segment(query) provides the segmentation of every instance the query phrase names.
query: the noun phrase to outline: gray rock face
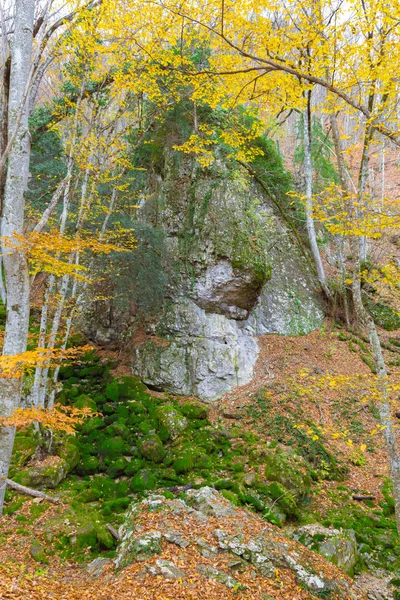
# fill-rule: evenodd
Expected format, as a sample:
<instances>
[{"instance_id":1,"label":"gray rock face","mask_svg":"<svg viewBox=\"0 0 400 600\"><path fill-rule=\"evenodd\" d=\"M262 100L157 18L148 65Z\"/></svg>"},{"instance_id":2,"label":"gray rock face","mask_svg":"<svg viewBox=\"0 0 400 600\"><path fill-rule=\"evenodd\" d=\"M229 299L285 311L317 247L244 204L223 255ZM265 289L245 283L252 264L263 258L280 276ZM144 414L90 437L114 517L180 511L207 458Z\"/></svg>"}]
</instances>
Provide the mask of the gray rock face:
<instances>
[{"instance_id":1,"label":"gray rock face","mask_svg":"<svg viewBox=\"0 0 400 600\"><path fill-rule=\"evenodd\" d=\"M115 563L117 567L123 567L133 561L149 561L143 572L162 576L168 579L179 579L192 576L188 571L193 565L193 554L186 563L183 549L195 543L202 557L194 567L201 576L231 588L242 589L240 581L241 572L251 569L254 577L258 577L262 587L264 577L270 582L275 580L280 570L291 570L298 584L322 597L333 597L344 600L357 600L363 596L358 596L346 578L325 563L323 559L292 539L284 538L281 531L242 509L235 507L213 488L205 487L197 490L188 490L185 500L177 499L169 500L162 496L152 495L143 501L132 505L119 532L122 541L118 549ZM160 516L156 524L152 520L152 526L157 528L145 532L141 530L145 522L142 511L149 511ZM214 542L203 538L204 524L199 514L208 524L218 518L218 527L213 530ZM171 558L171 543L179 546L179 566L161 556L165 550ZM228 568L235 571L235 578L221 568L220 555L226 556ZM184 532L180 530L175 520L178 513ZM160 554L154 563L154 554ZM174 520L172 530L170 519Z\"/></svg>"},{"instance_id":2,"label":"gray rock face","mask_svg":"<svg viewBox=\"0 0 400 600\"><path fill-rule=\"evenodd\" d=\"M255 305L258 299L262 284L252 271L244 271L240 269L234 269L231 263L226 258L218 261L215 265L211 265L197 280L194 286L193 294L196 304L208 312L223 314L229 318L241 320L247 318L251 310Z\"/></svg>"},{"instance_id":3,"label":"gray rock face","mask_svg":"<svg viewBox=\"0 0 400 600\"><path fill-rule=\"evenodd\" d=\"M233 516L235 515L235 511L233 505L219 494L215 489L206 486L197 490L192 489L187 492L188 501L189 505L196 509L198 511L204 514L218 517Z\"/></svg>"},{"instance_id":4,"label":"gray rock face","mask_svg":"<svg viewBox=\"0 0 400 600\"><path fill-rule=\"evenodd\" d=\"M132 356L132 370L150 386L176 394L195 395L206 401L211 401L235 387L251 381L258 353L257 336L272 333L298 335L310 332L321 324L323 317L314 289L315 283L304 258L282 218L276 212L272 203L242 167L232 167L220 160L213 165L213 172L201 168L192 158L166 149L162 174L156 178L149 177L147 193L137 213L140 227L149 232L160 232L165 242L157 272L146 271L140 280L132 281L136 304L140 305L141 290L144 298L157 296L156 281L164 281L160 308L153 315L122 314L119 307L102 308L92 319L86 310L85 325L90 337L101 343L114 342L125 334L131 337L139 330L141 335ZM138 245L138 256L147 255Z\"/></svg>"},{"instance_id":5,"label":"gray rock face","mask_svg":"<svg viewBox=\"0 0 400 600\"><path fill-rule=\"evenodd\" d=\"M238 325L237 321L215 313L207 313L191 300L183 300L172 305L165 316L164 325L169 339L165 346L151 341L135 350L134 369L146 384L174 393L185 395L195 394L206 401L212 401L233 387L247 383L251 380L253 369L258 353L258 344L255 338L246 334Z\"/></svg>"}]
</instances>

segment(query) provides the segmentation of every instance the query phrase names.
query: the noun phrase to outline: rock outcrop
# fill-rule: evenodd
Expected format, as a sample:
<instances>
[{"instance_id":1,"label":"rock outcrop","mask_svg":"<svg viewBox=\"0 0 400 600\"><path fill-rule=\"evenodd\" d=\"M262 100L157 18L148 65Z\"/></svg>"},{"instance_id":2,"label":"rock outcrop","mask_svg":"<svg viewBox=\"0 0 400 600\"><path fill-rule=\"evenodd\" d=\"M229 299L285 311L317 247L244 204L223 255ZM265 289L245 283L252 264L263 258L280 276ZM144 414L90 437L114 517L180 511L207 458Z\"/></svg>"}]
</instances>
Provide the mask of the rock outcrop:
<instances>
[{"instance_id":1,"label":"rock outcrop","mask_svg":"<svg viewBox=\"0 0 400 600\"><path fill-rule=\"evenodd\" d=\"M90 310L86 312L85 325L90 337L101 343L116 341L122 337L133 337L132 370L147 384L157 389L185 395L195 395L206 401L212 401L232 388L250 382L258 354L257 336L272 333L298 335L310 332L321 324L324 317L314 290L315 284L306 260L291 229L266 193L242 167L221 159L215 162L212 169L201 168L193 158L165 148L160 175L147 178L145 184L147 192L138 211L138 239L137 260L144 255L142 272L135 271L131 282L135 308L129 317L117 308L99 310L90 317ZM146 299L158 297L160 301L152 313L144 307ZM155 238L159 244L151 256ZM147 258L154 255L152 262Z\"/></svg>"},{"instance_id":2,"label":"rock outcrop","mask_svg":"<svg viewBox=\"0 0 400 600\"><path fill-rule=\"evenodd\" d=\"M355 593L350 579L332 565L300 544L283 536L281 531L245 510L234 506L214 489L206 487L187 492L185 499L168 499L161 495L152 495L140 502L133 503L127 513L126 519L119 532L121 539L114 565L119 569L137 561L143 566L137 576L149 575L168 580L179 580L188 586L194 572L205 581L212 581L221 587L221 594L224 587L251 594L253 589L257 596L277 598L276 591L290 585L290 581L310 593L309 597L329 597L346 600L362 598ZM175 555L171 546L177 547Z\"/></svg>"}]
</instances>

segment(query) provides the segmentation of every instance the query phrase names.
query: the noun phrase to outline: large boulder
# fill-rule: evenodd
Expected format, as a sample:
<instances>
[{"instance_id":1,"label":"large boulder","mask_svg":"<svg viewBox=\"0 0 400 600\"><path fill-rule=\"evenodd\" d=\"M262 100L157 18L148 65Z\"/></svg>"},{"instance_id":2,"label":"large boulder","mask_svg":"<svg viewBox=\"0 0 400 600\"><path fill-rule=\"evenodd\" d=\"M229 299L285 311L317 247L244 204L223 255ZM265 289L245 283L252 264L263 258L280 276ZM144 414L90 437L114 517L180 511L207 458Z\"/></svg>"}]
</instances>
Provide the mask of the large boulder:
<instances>
[{"instance_id":1,"label":"large boulder","mask_svg":"<svg viewBox=\"0 0 400 600\"><path fill-rule=\"evenodd\" d=\"M298 335L307 333L321 325L323 314L315 290L315 279L292 231L270 198L243 167L222 159L215 162L212 170L202 168L193 157L174 152L166 140L162 156L162 166L159 176L143 182L147 192L137 214L138 245L136 253L144 259L142 273L136 272L137 266L132 265L133 277L125 291L126 315L121 314L121 302L111 308L107 305L85 310L85 328L90 337L101 343L125 339L128 334L134 341L131 365L133 372L153 388L185 395L195 395L206 401L212 401L233 388L248 383L252 377L258 353L257 335L268 333ZM148 300L158 297L157 309L151 309ZM279 162L271 149L272 162Z\"/></svg>"},{"instance_id":2,"label":"large boulder","mask_svg":"<svg viewBox=\"0 0 400 600\"><path fill-rule=\"evenodd\" d=\"M350 580L332 565L328 565L324 559L292 539L283 537L282 531L246 510L233 506L215 490L207 487L187 492L186 499L168 499L160 495L151 495L140 502L133 503L127 512L126 518L119 530L120 542L115 560L116 568L122 568L133 561L143 563L141 574L164 577L170 579L194 578L199 575L207 580L212 580L215 592L223 595L223 587L242 589L241 574L252 572L252 578L257 580L257 591L267 592L272 589L280 589L287 574L291 582L309 593L305 598L328 597L344 600L357 600L362 597L355 593ZM193 552L185 554L184 550L194 544L202 557L196 561ZM178 545L179 562L172 561L171 544ZM151 519L146 519L146 515L151 515Z\"/></svg>"}]
</instances>

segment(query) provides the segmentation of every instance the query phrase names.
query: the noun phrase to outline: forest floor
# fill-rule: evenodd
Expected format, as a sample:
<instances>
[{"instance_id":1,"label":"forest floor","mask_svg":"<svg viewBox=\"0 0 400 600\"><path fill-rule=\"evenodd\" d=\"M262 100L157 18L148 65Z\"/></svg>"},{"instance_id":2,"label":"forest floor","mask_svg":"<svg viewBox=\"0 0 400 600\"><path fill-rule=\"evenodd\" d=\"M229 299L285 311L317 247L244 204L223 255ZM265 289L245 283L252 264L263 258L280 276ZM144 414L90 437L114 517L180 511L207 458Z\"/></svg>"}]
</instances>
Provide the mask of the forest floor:
<instances>
[{"instance_id":1,"label":"forest floor","mask_svg":"<svg viewBox=\"0 0 400 600\"><path fill-rule=\"evenodd\" d=\"M351 376L357 373L366 378L372 373L362 358L363 348L345 339L328 321L325 327L306 336L293 338L273 335L260 338L260 354L254 378L250 383L225 396L212 407L210 418L229 429L240 422L240 426L272 440L275 433L269 429L268 420L271 414L278 418L292 412L299 415L299 426L303 415L327 433L328 445L334 455L340 455L349 468L344 484L349 489L373 496L376 506L382 498L382 485L388 472L384 446L380 435L370 435L377 425L370 406L345 395L340 388L322 390L317 399L304 395L296 405L290 393L302 377L298 374L340 376ZM159 577L137 576L143 566L136 561L117 575L108 566L98 579L89 576L85 566L53 556L49 564L39 563L31 557L32 537L41 541L41 525L59 510L59 506L49 505L36 520L30 523L29 515L40 500L27 500L16 514L2 517L0 524L0 600L44 599L71 600L89 598L93 600L161 600L182 599L235 600L239 590L229 589L217 582L205 584L195 570L196 557L190 555L193 551L171 550L171 558L183 565L188 576L185 586L181 581L169 581ZM314 597L296 585L289 573L282 572L278 589L265 583L263 589L257 589L251 579L246 580L247 592L240 592L240 598L298 600ZM314 509L322 516L332 507L332 495L341 484L336 481L323 480L318 483L318 495L313 496ZM261 413L254 413L253 405L255 394L267 401L268 413L263 421L259 418ZM255 533L262 527L262 518L255 515L251 523ZM361 444L367 448L360 460L356 460ZM198 536L206 536L207 532L199 526ZM347 431L346 440L336 435ZM122 365L118 370L124 373L126 368ZM399 407L393 407L395 414Z\"/></svg>"}]
</instances>

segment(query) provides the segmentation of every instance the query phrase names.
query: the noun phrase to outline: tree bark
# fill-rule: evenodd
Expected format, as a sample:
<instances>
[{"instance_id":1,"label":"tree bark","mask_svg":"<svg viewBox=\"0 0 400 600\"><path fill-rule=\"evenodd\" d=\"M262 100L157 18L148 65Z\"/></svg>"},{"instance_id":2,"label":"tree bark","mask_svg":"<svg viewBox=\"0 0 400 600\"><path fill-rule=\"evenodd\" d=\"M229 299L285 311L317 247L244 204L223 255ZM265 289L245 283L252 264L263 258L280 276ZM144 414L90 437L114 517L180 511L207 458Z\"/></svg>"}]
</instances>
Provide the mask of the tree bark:
<instances>
[{"instance_id":1,"label":"tree bark","mask_svg":"<svg viewBox=\"0 0 400 600\"><path fill-rule=\"evenodd\" d=\"M312 159L311 136L311 92L308 92L307 99L307 106L304 112L304 165L305 187L306 203L305 207L307 232L312 254L317 272L317 276L322 289L327 297L331 296L324 268L317 242L315 227L313 216L313 178Z\"/></svg>"},{"instance_id":2,"label":"tree bark","mask_svg":"<svg viewBox=\"0 0 400 600\"><path fill-rule=\"evenodd\" d=\"M35 5L35 0L16 0L15 23L11 52L10 83L8 113L8 139L14 139L9 153L3 206L2 225L2 247L7 303L6 322L3 355L16 355L26 351L29 322L29 276L26 256L17 248L11 246L8 240L12 240L16 234L23 234L25 196L29 171L30 147L28 125L28 110L26 104L26 90L29 82ZM2 512L7 478L15 433L14 428L7 427L0 429L0 516ZM8 416L18 407L21 398L22 378L1 379L0 392L0 416Z\"/></svg>"},{"instance_id":3,"label":"tree bark","mask_svg":"<svg viewBox=\"0 0 400 600\"><path fill-rule=\"evenodd\" d=\"M393 425L388 385L388 377L380 339L374 320L364 305L362 294L360 274L364 248L357 237L352 236L350 240L350 246L354 262L352 276L352 295L356 316L359 323L366 327L378 378L380 397L378 404L379 417L382 425L386 448L388 455L391 478L392 478L397 530L400 536L400 457L396 434ZM343 194L348 197L350 196L346 178L344 158L337 126L336 119L331 119L335 150L337 156L339 176ZM371 133L367 130L364 142L364 152L360 172L357 201L363 192L365 183L362 173L367 160L368 146L371 139Z\"/></svg>"}]
</instances>

